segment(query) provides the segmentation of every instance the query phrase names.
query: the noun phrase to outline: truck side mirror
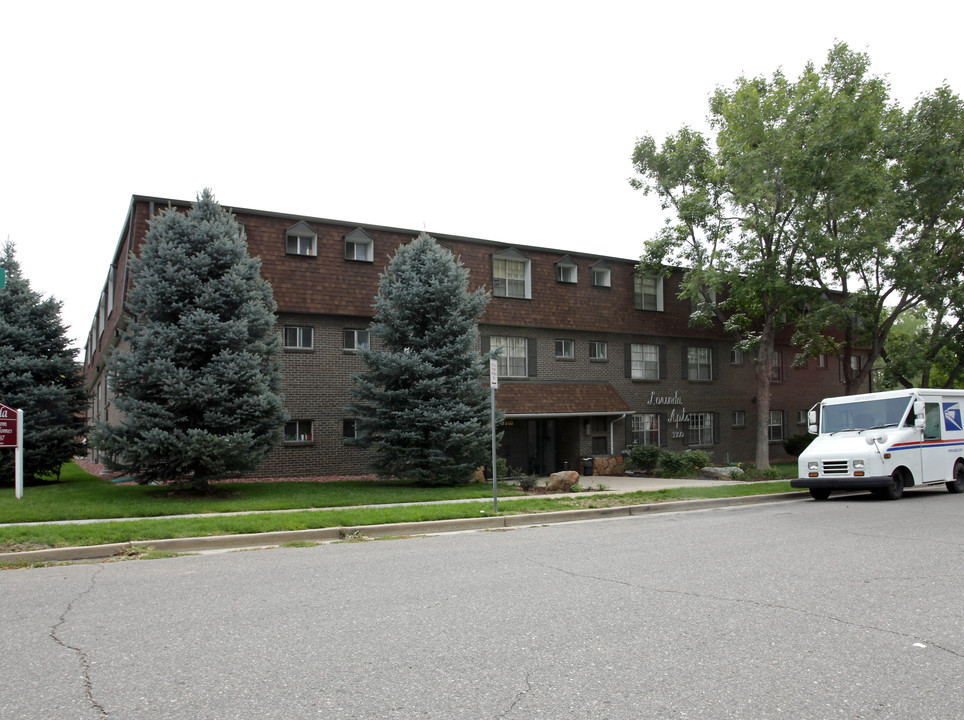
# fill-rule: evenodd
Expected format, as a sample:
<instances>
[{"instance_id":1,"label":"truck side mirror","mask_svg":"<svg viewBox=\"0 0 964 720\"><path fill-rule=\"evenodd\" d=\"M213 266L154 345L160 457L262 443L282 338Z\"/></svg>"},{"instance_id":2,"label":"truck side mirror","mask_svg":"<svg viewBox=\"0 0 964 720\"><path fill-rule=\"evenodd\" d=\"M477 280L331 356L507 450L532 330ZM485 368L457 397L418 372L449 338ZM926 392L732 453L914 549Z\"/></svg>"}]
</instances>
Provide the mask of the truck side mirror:
<instances>
[{"instance_id":1,"label":"truck side mirror","mask_svg":"<svg viewBox=\"0 0 964 720\"><path fill-rule=\"evenodd\" d=\"M926 423L925 416L925 403L921 400L915 400L913 405L915 417L915 428L919 429L923 429Z\"/></svg>"},{"instance_id":2,"label":"truck side mirror","mask_svg":"<svg viewBox=\"0 0 964 720\"><path fill-rule=\"evenodd\" d=\"M817 435L819 432L817 418L817 414L816 410L812 409L808 411L808 431L810 434Z\"/></svg>"},{"instance_id":3,"label":"truck side mirror","mask_svg":"<svg viewBox=\"0 0 964 720\"><path fill-rule=\"evenodd\" d=\"M924 416L915 416L915 428L920 430L924 430L926 422Z\"/></svg>"}]
</instances>

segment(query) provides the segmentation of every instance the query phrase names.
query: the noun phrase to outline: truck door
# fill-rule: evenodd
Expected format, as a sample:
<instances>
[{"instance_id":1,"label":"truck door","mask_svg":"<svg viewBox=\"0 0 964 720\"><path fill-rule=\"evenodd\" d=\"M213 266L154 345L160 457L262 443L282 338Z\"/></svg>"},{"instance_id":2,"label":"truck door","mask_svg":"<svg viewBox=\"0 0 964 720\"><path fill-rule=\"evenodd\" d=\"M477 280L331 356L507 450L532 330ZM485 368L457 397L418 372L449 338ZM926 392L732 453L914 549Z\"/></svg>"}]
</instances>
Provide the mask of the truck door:
<instances>
[{"instance_id":1,"label":"truck door","mask_svg":"<svg viewBox=\"0 0 964 720\"><path fill-rule=\"evenodd\" d=\"M940 442L942 438L942 410L939 402L925 402L925 426L923 430L923 440L921 448L922 458L922 482L944 481L946 472L946 453Z\"/></svg>"}]
</instances>

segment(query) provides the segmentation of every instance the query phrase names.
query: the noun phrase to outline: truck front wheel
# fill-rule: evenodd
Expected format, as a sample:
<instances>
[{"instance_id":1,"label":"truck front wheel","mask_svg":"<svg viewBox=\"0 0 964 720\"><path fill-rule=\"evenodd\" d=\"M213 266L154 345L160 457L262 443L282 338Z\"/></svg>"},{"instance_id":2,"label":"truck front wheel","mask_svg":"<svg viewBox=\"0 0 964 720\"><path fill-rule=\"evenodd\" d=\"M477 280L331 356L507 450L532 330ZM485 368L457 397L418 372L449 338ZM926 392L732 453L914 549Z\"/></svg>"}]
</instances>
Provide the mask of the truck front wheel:
<instances>
[{"instance_id":1,"label":"truck front wheel","mask_svg":"<svg viewBox=\"0 0 964 720\"><path fill-rule=\"evenodd\" d=\"M955 494L964 492L964 464L959 462L955 464L954 471L954 480L946 483L947 490L951 493L955 493Z\"/></svg>"},{"instance_id":2,"label":"truck front wheel","mask_svg":"<svg viewBox=\"0 0 964 720\"><path fill-rule=\"evenodd\" d=\"M831 490L826 488L809 488L809 492L811 496L815 500L820 501L827 500L831 494Z\"/></svg>"},{"instance_id":3,"label":"truck front wheel","mask_svg":"<svg viewBox=\"0 0 964 720\"><path fill-rule=\"evenodd\" d=\"M888 500L898 500L903 496L904 488L903 473L899 470L895 470L892 476L892 481L883 491L882 495Z\"/></svg>"}]
</instances>

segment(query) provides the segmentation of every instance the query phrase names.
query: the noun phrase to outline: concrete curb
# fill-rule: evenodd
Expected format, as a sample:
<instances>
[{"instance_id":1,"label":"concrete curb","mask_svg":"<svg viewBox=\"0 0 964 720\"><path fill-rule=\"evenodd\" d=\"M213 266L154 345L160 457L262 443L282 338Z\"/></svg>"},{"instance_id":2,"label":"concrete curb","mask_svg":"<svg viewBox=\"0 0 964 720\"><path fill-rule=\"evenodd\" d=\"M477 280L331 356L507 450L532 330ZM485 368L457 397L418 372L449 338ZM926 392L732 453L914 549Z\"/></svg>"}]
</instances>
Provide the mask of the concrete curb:
<instances>
[{"instance_id":1,"label":"concrete curb","mask_svg":"<svg viewBox=\"0 0 964 720\"><path fill-rule=\"evenodd\" d=\"M626 516L699 510L768 503L809 498L808 492L783 493L714 499L703 499L553 512L387 524L333 527L303 530L186 538L179 538L4 553L0 553L0 563L61 562L108 559L132 552L136 548L149 548L161 552L184 553L276 546L292 542L329 542L353 537L366 538L424 535L477 530L516 528Z\"/></svg>"}]
</instances>

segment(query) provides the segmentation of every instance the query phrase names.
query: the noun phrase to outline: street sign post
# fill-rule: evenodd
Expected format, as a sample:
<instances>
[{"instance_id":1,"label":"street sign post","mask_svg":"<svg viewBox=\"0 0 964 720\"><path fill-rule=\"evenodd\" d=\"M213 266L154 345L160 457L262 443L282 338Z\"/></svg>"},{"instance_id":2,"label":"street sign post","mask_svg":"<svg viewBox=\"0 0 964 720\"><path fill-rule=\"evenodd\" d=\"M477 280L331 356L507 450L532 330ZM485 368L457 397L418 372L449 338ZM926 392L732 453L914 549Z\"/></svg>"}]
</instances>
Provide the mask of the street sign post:
<instances>
[{"instance_id":1,"label":"street sign post","mask_svg":"<svg viewBox=\"0 0 964 720\"><path fill-rule=\"evenodd\" d=\"M15 448L15 497L21 500L23 493L23 410L15 410L0 403L0 448Z\"/></svg>"},{"instance_id":2,"label":"street sign post","mask_svg":"<svg viewBox=\"0 0 964 720\"><path fill-rule=\"evenodd\" d=\"M497 475L496 454L496 432L495 391L499 387L498 368L498 360L493 358L490 361L490 380L491 432L491 452L493 495L493 512L498 513Z\"/></svg>"}]
</instances>

